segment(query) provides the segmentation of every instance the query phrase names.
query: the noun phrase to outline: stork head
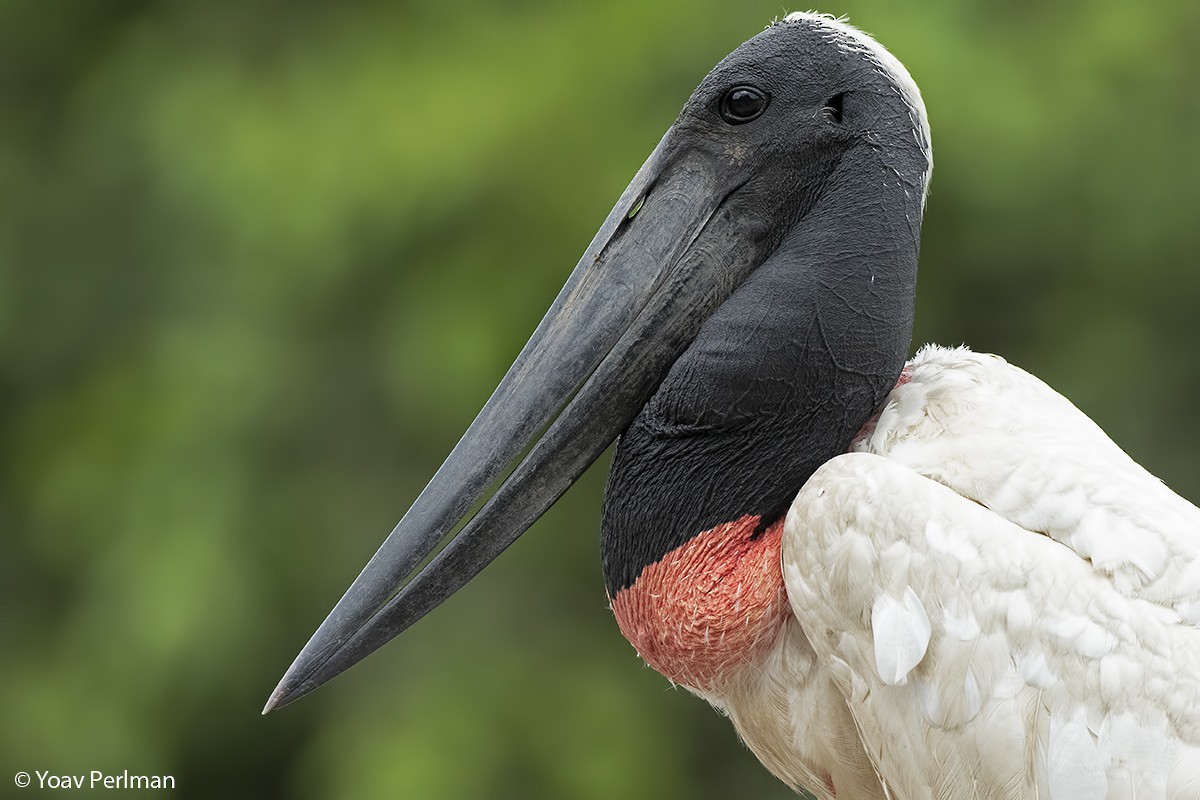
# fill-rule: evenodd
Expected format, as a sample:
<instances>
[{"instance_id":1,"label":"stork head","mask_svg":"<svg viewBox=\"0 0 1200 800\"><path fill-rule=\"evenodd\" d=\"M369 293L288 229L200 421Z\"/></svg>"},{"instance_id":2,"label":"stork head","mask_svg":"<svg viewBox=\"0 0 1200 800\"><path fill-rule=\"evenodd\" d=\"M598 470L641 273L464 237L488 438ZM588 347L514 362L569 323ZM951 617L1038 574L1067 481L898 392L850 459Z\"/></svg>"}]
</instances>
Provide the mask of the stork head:
<instances>
[{"instance_id":1,"label":"stork head","mask_svg":"<svg viewBox=\"0 0 1200 800\"><path fill-rule=\"evenodd\" d=\"M844 450L898 376L909 344L921 213L931 166L929 133L919 93L903 67L876 42L840 21L813 14L792 14L741 45L706 76L618 201L521 354L446 461L296 659L267 704L268 711L311 691L393 638L467 582L531 525L619 435L623 436L606 501L604 529L605 566L610 596L629 588L647 567L714 524L753 517L750 536L770 526L816 465Z\"/></svg>"}]
</instances>

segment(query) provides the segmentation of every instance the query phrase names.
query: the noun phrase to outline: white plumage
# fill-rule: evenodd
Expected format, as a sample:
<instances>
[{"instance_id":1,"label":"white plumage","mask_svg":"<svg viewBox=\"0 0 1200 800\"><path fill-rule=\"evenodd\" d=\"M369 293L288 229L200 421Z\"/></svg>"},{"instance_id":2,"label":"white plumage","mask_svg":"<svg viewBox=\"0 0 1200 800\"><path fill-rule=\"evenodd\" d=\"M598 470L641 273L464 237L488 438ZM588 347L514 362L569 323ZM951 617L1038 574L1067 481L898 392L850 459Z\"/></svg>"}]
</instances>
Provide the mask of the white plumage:
<instances>
[{"instance_id":1,"label":"white plumage","mask_svg":"<svg viewBox=\"0 0 1200 800\"><path fill-rule=\"evenodd\" d=\"M783 549L784 578L795 617L766 662L746 670L727 695L717 699L761 760L785 781L833 797L949 798L1199 798L1200 789L1200 512L1135 463L1073 405L1037 379L997 357L928 346L913 359L871 430L859 437L852 453L830 460L805 484L788 514Z\"/></svg>"}]
</instances>

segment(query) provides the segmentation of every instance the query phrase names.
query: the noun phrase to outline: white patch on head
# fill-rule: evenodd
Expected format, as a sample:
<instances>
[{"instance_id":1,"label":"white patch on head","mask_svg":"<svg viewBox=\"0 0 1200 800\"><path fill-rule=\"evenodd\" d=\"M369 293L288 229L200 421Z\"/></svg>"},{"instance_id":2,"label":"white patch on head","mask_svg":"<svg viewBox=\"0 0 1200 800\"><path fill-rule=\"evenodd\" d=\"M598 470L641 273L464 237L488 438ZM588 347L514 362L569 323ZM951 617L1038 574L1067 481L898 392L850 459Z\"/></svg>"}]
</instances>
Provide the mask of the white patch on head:
<instances>
[{"instance_id":1,"label":"white patch on head","mask_svg":"<svg viewBox=\"0 0 1200 800\"><path fill-rule=\"evenodd\" d=\"M933 165L931 137L927 114L919 89L904 65L885 48L868 34L850 25L846 19L810 11L790 13L783 19L784 23L813 23L815 27L819 27L829 40L845 51L861 55L871 61L882 75L888 78L909 109L918 146L926 156L927 166L923 179L923 201L927 197Z\"/></svg>"}]
</instances>

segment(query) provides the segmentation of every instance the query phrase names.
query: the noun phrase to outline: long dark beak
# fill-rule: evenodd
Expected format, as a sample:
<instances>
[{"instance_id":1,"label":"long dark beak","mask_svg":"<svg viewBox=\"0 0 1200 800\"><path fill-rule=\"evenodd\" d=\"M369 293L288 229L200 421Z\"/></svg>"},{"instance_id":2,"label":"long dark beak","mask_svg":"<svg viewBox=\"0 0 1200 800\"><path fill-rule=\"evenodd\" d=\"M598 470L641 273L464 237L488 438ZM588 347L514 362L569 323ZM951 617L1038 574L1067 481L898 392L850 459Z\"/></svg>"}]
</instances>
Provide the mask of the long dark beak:
<instances>
[{"instance_id":1,"label":"long dark beak","mask_svg":"<svg viewBox=\"0 0 1200 800\"><path fill-rule=\"evenodd\" d=\"M692 141L671 129L619 199L548 312L496 390L432 480L296 658L267 703L263 714L289 703L341 673L417 621L471 579L535 522L631 422L710 314L764 257L763 244L732 223L739 190L750 177L714 148ZM441 545L441 549L422 569L416 570ZM488 498L472 517L467 513Z\"/></svg>"}]
</instances>

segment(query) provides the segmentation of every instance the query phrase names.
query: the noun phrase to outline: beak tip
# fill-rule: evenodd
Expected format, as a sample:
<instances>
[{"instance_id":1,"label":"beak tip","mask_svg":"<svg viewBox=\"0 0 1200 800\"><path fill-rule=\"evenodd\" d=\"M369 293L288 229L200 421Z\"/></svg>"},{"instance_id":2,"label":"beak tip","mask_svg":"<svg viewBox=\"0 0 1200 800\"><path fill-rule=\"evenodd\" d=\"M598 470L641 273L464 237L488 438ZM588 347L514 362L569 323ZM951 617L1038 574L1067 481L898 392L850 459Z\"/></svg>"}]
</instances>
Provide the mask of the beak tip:
<instances>
[{"instance_id":1,"label":"beak tip","mask_svg":"<svg viewBox=\"0 0 1200 800\"><path fill-rule=\"evenodd\" d=\"M294 663L274 689L261 712L263 716L292 703L312 691L317 685L310 679L298 679L298 671ZM297 658L297 663L302 659Z\"/></svg>"},{"instance_id":2,"label":"beak tip","mask_svg":"<svg viewBox=\"0 0 1200 800\"><path fill-rule=\"evenodd\" d=\"M261 714L264 716L288 704L293 698L289 696L290 694L286 675L273 691L262 710Z\"/></svg>"}]
</instances>

